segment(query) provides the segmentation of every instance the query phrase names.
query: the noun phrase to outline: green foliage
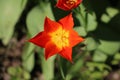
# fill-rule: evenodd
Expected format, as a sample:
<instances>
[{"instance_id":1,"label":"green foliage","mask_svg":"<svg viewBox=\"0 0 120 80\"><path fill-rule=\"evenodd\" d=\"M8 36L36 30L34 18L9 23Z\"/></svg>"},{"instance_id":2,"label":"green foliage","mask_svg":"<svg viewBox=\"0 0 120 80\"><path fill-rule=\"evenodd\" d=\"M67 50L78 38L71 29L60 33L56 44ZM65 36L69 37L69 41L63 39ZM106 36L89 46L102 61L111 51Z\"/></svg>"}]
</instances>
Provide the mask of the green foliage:
<instances>
[{"instance_id":1,"label":"green foliage","mask_svg":"<svg viewBox=\"0 0 120 80\"><path fill-rule=\"evenodd\" d=\"M54 56L50 58L47 60L45 60L44 55L43 56L44 52L43 49L37 48L40 50L38 50L41 64L42 70L44 75L44 79L47 80L52 80L54 77L54 65L55 57L57 56Z\"/></svg>"},{"instance_id":2,"label":"green foliage","mask_svg":"<svg viewBox=\"0 0 120 80\"><path fill-rule=\"evenodd\" d=\"M27 80L31 78L29 73L21 68L19 67L9 67L8 69L8 73L12 76L10 80L19 80L24 79L22 80Z\"/></svg>"},{"instance_id":3,"label":"green foliage","mask_svg":"<svg viewBox=\"0 0 120 80\"><path fill-rule=\"evenodd\" d=\"M87 33L84 27L82 26L77 26L73 29L77 32L78 32L78 34L82 36L86 36L87 34Z\"/></svg>"},{"instance_id":4,"label":"green foliage","mask_svg":"<svg viewBox=\"0 0 120 80\"><path fill-rule=\"evenodd\" d=\"M86 47L84 48L87 49L89 51L95 50L98 46L98 42L96 42L94 38L91 37L87 37L84 43L85 43Z\"/></svg>"},{"instance_id":5,"label":"green foliage","mask_svg":"<svg viewBox=\"0 0 120 80\"><path fill-rule=\"evenodd\" d=\"M81 4L80 7L80 11L79 9L77 13L76 11L76 16L79 20L82 27L83 26L85 28L86 32L94 31L96 29L97 25L96 17L94 12L90 11L92 12L86 11L84 10L86 10L84 6Z\"/></svg>"},{"instance_id":6,"label":"green foliage","mask_svg":"<svg viewBox=\"0 0 120 80\"><path fill-rule=\"evenodd\" d=\"M107 55L103 52L99 50L95 50L93 57L93 61L98 62L105 62L107 59Z\"/></svg>"},{"instance_id":7,"label":"green foliage","mask_svg":"<svg viewBox=\"0 0 120 80\"><path fill-rule=\"evenodd\" d=\"M101 18L102 21L106 23L108 23L113 17L119 13L119 10L118 10L114 8L108 7L106 10L106 14L103 14Z\"/></svg>"},{"instance_id":8,"label":"green foliage","mask_svg":"<svg viewBox=\"0 0 120 80\"><path fill-rule=\"evenodd\" d=\"M59 9L55 7L57 0L0 0L0 51L2 50L1 48L7 48L6 53L4 54L8 54L7 50L8 50L10 46L9 43L12 38L17 38L15 39L19 41L24 37L22 36L27 36L27 38L24 42L24 44L22 48L21 49L22 58L21 65L17 66L7 66L7 72L10 76L10 80L32 80L35 76L35 79L42 80L62 80L62 77L65 77L65 80L104 80L110 74L116 70L120 69L119 68L120 62L120 8L120 1L117 2L117 0L115 4L110 2L114 2L114 0L83 0L83 3L81 4L76 8L71 11L64 11ZM34 36L38 33L44 30L44 21L46 17L48 17L53 20L58 20L66 15L67 15L71 12L72 12L75 24L74 26L74 30L81 36L85 38L85 41L81 44L78 45L73 48L73 58L74 62L73 64L63 59L58 59L62 57L58 57L54 56L47 60L45 60L44 55L44 49L38 47L26 41L30 38ZM42 75L43 79L40 79ZM20 26L22 25L23 27ZM107 79L110 80L112 79Z\"/></svg>"},{"instance_id":9,"label":"green foliage","mask_svg":"<svg viewBox=\"0 0 120 80\"><path fill-rule=\"evenodd\" d=\"M0 3L0 39L2 39L2 42L6 45L7 45L12 36L14 32L14 27L18 20L26 4L27 0L8 0L4 1L6 0L1 0Z\"/></svg>"},{"instance_id":10,"label":"green foliage","mask_svg":"<svg viewBox=\"0 0 120 80\"><path fill-rule=\"evenodd\" d=\"M25 48L24 49L22 57L23 59L23 66L27 71L31 72L34 66L34 60L35 60L34 56L34 52L33 51L35 47L33 44L26 44Z\"/></svg>"},{"instance_id":11,"label":"green foliage","mask_svg":"<svg viewBox=\"0 0 120 80\"><path fill-rule=\"evenodd\" d=\"M27 25L30 35L33 36L39 32L43 30L44 24L44 20L46 16L54 20L54 15L53 17L52 11L50 5L50 3L41 3L41 4L36 6L32 9L28 15L27 19L26 23L27 21Z\"/></svg>"},{"instance_id":12,"label":"green foliage","mask_svg":"<svg viewBox=\"0 0 120 80\"><path fill-rule=\"evenodd\" d=\"M98 50L102 51L107 54L109 55L113 55L113 54L117 53L120 47L120 42L107 41L101 40L100 39L100 43L101 43L98 48Z\"/></svg>"}]
</instances>

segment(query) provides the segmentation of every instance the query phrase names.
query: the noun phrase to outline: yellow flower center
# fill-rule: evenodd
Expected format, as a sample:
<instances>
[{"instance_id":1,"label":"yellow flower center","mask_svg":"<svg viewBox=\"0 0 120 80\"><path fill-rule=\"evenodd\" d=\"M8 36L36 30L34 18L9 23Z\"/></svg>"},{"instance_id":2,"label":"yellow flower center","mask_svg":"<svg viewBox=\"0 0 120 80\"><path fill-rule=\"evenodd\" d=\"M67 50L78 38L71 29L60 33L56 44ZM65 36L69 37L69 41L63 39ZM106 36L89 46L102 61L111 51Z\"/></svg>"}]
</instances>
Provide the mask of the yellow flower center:
<instances>
[{"instance_id":1,"label":"yellow flower center","mask_svg":"<svg viewBox=\"0 0 120 80\"><path fill-rule=\"evenodd\" d=\"M68 40L69 36L69 31L64 30L62 27L60 27L54 32L50 33L51 39L52 41L58 48L63 49L61 48L69 46L69 38Z\"/></svg>"},{"instance_id":2,"label":"yellow flower center","mask_svg":"<svg viewBox=\"0 0 120 80\"><path fill-rule=\"evenodd\" d=\"M69 7L73 7L77 1L75 0L66 0L66 5Z\"/></svg>"}]
</instances>

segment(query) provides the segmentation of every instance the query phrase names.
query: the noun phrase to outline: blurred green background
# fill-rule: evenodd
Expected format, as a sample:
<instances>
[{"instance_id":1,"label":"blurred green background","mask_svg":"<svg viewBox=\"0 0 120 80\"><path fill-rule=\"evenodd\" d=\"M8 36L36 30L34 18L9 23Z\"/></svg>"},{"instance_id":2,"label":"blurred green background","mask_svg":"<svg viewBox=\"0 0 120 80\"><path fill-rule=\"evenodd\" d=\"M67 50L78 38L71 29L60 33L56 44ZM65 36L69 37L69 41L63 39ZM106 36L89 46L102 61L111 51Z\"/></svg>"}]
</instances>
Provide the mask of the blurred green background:
<instances>
[{"instance_id":1,"label":"blurred green background","mask_svg":"<svg viewBox=\"0 0 120 80\"><path fill-rule=\"evenodd\" d=\"M57 55L52 57L46 61L44 58L44 49L43 49L32 44L26 41L29 39L34 36L39 32L43 30L44 26L44 20L47 15L50 19L57 21L70 13L72 11L64 11L59 9L55 6L57 1L58 0L0 0L0 80L120 80L120 0L83 0L82 4L81 4L76 8L72 10L73 15L75 24L74 26L74 30L76 30L79 34L80 35L86 39L83 43L79 44L73 48L73 59L74 63L72 64L68 61L58 56Z\"/></svg>"}]
</instances>

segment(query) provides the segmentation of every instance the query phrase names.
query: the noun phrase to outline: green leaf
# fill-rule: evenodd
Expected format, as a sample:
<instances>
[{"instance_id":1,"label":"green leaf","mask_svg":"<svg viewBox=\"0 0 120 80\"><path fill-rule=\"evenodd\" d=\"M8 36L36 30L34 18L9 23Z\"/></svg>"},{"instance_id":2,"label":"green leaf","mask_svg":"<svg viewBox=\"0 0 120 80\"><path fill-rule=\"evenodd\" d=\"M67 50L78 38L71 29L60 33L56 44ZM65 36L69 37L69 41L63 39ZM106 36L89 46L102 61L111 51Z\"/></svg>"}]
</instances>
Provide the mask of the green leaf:
<instances>
[{"instance_id":1,"label":"green leaf","mask_svg":"<svg viewBox=\"0 0 120 80\"><path fill-rule=\"evenodd\" d=\"M120 60L120 53L116 53L114 56L115 61L116 60Z\"/></svg>"},{"instance_id":2,"label":"green leaf","mask_svg":"<svg viewBox=\"0 0 120 80\"><path fill-rule=\"evenodd\" d=\"M96 16L94 12L92 10L91 13L89 13L86 11L84 10L86 10L84 6L84 5L81 4L80 7L80 12L78 14L76 11L77 15L76 16L80 22L81 26L83 26L87 32L94 31L96 29L97 25Z\"/></svg>"},{"instance_id":3,"label":"green leaf","mask_svg":"<svg viewBox=\"0 0 120 80\"><path fill-rule=\"evenodd\" d=\"M20 80L24 78L25 80L29 80L30 78L30 74L26 71L21 68L22 67L16 66L18 67L9 67L7 71L9 75L10 73L11 77L11 80Z\"/></svg>"},{"instance_id":4,"label":"green leaf","mask_svg":"<svg viewBox=\"0 0 120 80\"><path fill-rule=\"evenodd\" d=\"M82 4L78 7L80 7L80 12L76 12L76 16L80 22L81 26L86 27L86 22L85 17L86 15L84 14L86 14L84 5ZM77 9L77 8L76 7L76 9Z\"/></svg>"},{"instance_id":5,"label":"green leaf","mask_svg":"<svg viewBox=\"0 0 120 80\"><path fill-rule=\"evenodd\" d=\"M109 7L106 9L106 13L108 14L103 14L101 18L101 21L106 22L104 23L108 23L113 17L119 13L119 10L116 9L111 7Z\"/></svg>"},{"instance_id":6,"label":"green leaf","mask_svg":"<svg viewBox=\"0 0 120 80\"><path fill-rule=\"evenodd\" d=\"M111 19L107 14L103 14L101 18L101 22L102 21L106 23L108 23Z\"/></svg>"},{"instance_id":7,"label":"green leaf","mask_svg":"<svg viewBox=\"0 0 120 80\"><path fill-rule=\"evenodd\" d=\"M52 57L46 61L45 58L42 58L42 67L43 73L45 77L45 80L52 80L54 77L54 64L55 56Z\"/></svg>"},{"instance_id":8,"label":"green leaf","mask_svg":"<svg viewBox=\"0 0 120 80\"><path fill-rule=\"evenodd\" d=\"M96 80L98 79L102 80L103 74L102 72L98 71L93 71L95 72L91 73L90 77Z\"/></svg>"},{"instance_id":9,"label":"green leaf","mask_svg":"<svg viewBox=\"0 0 120 80\"><path fill-rule=\"evenodd\" d=\"M39 51L39 55L41 59L41 64L43 73L45 80L52 80L54 77L54 65L55 57L57 56L53 56L51 57L47 60L45 60L44 53L43 49L40 49Z\"/></svg>"},{"instance_id":10,"label":"green leaf","mask_svg":"<svg viewBox=\"0 0 120 80\"><path fill-rule=\"evenodd\" d=\"M28 0L0 0L0 39L2 39L3 44L7 45L13 34L15 24L16 24L24 8L27 1ZM6 33L7 31L7 35Z\"/></svg>"},{"instance_id":11,"label":"green leaf","mask_svg":"<svg viewBox=\"0 0 120 80\"><path fill-rule=\"evenodd\" d=\"M22 64L24 68L25 69L29 72L31 72L34 66L34 60L35 60L34 56L34 52L33 51L35 47L33 44L28 44L30 43L26 44L24 48L22 57L23 61L23 64Z\"/></svg>"},{"instance_id":12,"label":"green leaf","mask_svg":"<svg viewBox=\"0 0 120 80\"><path fill-rule=\"evenodd\" d=\"M116 60L120 60L120 53L118 53L114 55L114 59Z\"/></svg>"},{"instance_id":13,"label":"green leaf","mask_svg":"<svg viewBox=\"0 0 120 80\"><path fill-rule=\"evenodd\" d=\"M97 23L95 13L90 14L89 12L87 15L87 26L86 30L89 32L90 31L94 31L97 27Z\"/></svg>"},{"instance_id":14,"label":"green leaf","mask_svg":"<svg viewBox=\"0 0 120 80\"><path fill-rule=\"evenodd\" d=\"M120 42L115 41L117 42L113 41L100 40L100 45L98 46L98 50L99 50L109 55L114 55L117 51L118 53L118 51L120 47Z\"/></svg>"},{"instance_id":15,"label":"green leaf","mask_svg":"<svg viewBox=\"0 0 120 80\"><path fill-rule=\"evenodd\" d=\"M105 62L107 58L107 55L105 53L98 50L97 49L94 53L93 57L93 61L98 62Z\"/></svg>"},{"instance_id":16,"label":"green leaf","mask_svg":"<svg viewBox=\"0 0 120 80\"><path fill-rule=\"evenodd\" d=\"M96 68L100 70L98 71L104 71L104 69L112 70L110 69L112 68L107 65L103 63L90 62L87 62L86 64L88 67L90 71L94 71Z\"/></svg>"},{"instance_id":17,"label":"green leaf","mask_svg":"<svg viewBox=\"0 0 120 80\"><path fill-rule=\"evenodd\" d=\"M7 70L10 75L14 76L18 76L22 75L22 68L19 66L15 67L9 67L8 70Z\"/></svg>"},{"instance_id":18,"label":"green leaf","mask_svg":"<svg viewBox=\"0 0 120 80\"><path fill-rule=\"evenodd\" d=\"M78 27L74 27L74 29L77 33L78 32L79 35L82 36L86 36L87 34L84 27L80 26L76 26Z\"/></svg>"},{"instance_id":19,"label":"green leaf","mask_svg":"<svg viewBox=\"0 0 120 80\"><path fill-rule=\"evenodd\" d=\"M119 60L112 60L111 64L112 62L112 65L118 65L119 64Z\"/></svg>"},{"instance_id":20,"label":"green leaf","mask_svg":"<svg viewBox=\"0 0 120 80\"><path fill-rule=\"evenodd\" d=\"M10 75L15 76L16 74L16 68L14 67L9 67L7 71Z\"/></svg>"},{"instance_id":21,"label":"green leaf","mask_svg":"<svg viewBox=\"0 0 120 80\"><path fill-rule=\"evenodd\" d=\"M75 64L70 67L69 72L70 73L74 74L76 72L79 70L81 70L79 69L83 66L84 60L83 62L83 58L79 58L81 59L77 60Z\"/></svg>"},{"instance_id":22,"label":"green leaf","mask_svg":"<svg viewBox=\"0 0 120 80\"><path fill-rule=\"evenodd\" d=\"M30 80L30 76L31 77L29 73L30 72L24 71L23 72L23 76L25 80Z\"/></svg>"},{"instance_id":23,"label":"green leaf","mask_svg":"<svg viewBox=\"0 0 120 80\"><path fill-rule=\"evenodd\" d=\"M71 79L75 74L76 76L77 71L78 73L79 71L83 65L84 64L84 60L82 56L81 58L78 59L74 64L73 66L72 64L68 70L68 72L66 76L66 80L71 80Z\"/></svg>"},{"instance_id":24,"label":"green leaf","mask_svg":"<svg viewBox=\"0 0 120 80\"><path fill-rule=\"evenodd\" d=\"M87 37L84 42L86 46L86 49L89 51L95 50L98 46L98 42L94 41L96 40L91 37Z\"/></svg>"},{"instance_id":25,"label":"green leaf","mask_svg":"<svg viewBox=\"0 0 120 80\"><path fill-rule=\"evenodd\" d=\"M29 13L27 17L27 22L26 20L27 24L27 25L30 35L33 36L39 32L43 30L44 26L44 20L46 16L53 20L54 20L54 18L51 8L50 3L41 3L39 7L39 5L34 7Z\"/></svg>"}]
</instances>

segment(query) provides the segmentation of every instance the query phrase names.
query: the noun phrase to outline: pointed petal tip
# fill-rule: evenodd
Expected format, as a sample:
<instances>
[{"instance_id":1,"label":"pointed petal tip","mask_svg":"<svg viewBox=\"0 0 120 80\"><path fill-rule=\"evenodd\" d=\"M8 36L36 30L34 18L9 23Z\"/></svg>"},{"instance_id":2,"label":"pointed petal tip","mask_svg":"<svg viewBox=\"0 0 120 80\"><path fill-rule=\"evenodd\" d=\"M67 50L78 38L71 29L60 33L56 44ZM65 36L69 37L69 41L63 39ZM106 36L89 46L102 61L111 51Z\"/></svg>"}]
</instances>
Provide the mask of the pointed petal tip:
<instances>
[{"instance_id":1,"label":"pointed petal tip","mask_svg":"<svg viewBox=\"0 0 120 80\"><path fill-rule=\"evenodd\" d=\"M48 58L49 57L45 56L45 60L48 60Z\"/></svg>"},{"instance_id":2,"label":"pointed petal tip","mask_svg":"<svg viewBox=\"0 0 120 80\"><path fill-rule=\"evenodd\" d=\"M45 21L53 21L53 20L46 16L45 19Z\"/></svg>"},{"instance_id":3,"label":"pointed petal tip","mask_svg":"<svg viewBox=\"0 0 120 80\"><path fill-rule=\"evenodd\" d=\"M74 25L74 22L73 17L71 12L70 14L69 14L66 16L62 18L58 21L61 25L62 23L62 27L67 30L71 30L72 29Z\"/></svg>"},{"instance_id":4,"label":"pointed petal tip","mask_svg":"<svg viewBox=\"0 0 120 80\"><path fill-rule=\"evenodd\" d=\"M71 13L70 11L69 16L72 16L72 12Z\"/></svg>"},{"instance_id":5,"label":"pointed petal tip","mask_svg":"<svg viewBox=\"0 0 120 80\"><path fill-rule=\"evenodd\" d=\"M73 64L75 62L72 60L72 56L71 58L66 58L66 60L67 60L71 63Z\"/></svg>"},{"instance_id":6,"label":"pointed petal tip","mask_svg":"<svg viewBox=\"0 0 120 80\"><path fill-rule=\"evenodd\" d=\"M80 41L78 42L82 42L86 40L82 37L80 35L78 39Z\"/></svg>"},{"instance_id":7,"label":"pointed petal tip","mask_svg":"<svg viewBox=\"0 0 120 80\"><path fill-rule=\"evenodd\" d=\"M44 58L45 56L45 60L48 60L50 56L49 55L45 53Z\"/></svg>"},{"instance_id":8,"label":"pointed petal tip","mask_svg":"<svg viewBox=\"0 0 120 80\"><path fill-rule=\"evenodd\" d=\"M68 15L68 17L73 19L72 13L71 11Z\"/></svg>"},{"instance_id":9,"label":"pointed petal tip","mask_svg":"<svg viewBox=\"0 0 120 80\"><path fill-rule=\"evenodd\" d=\"M74 18L72 16L72 12L70 12L67 16L71 18Z\"/></svg>"},{"instance_id":10,"label":"pointed petal tip","mask_svg":"<svg viewBox=\"0 0 120 80\"><path fill-rule=\"evenodd\" d=\"M26 41L30 42L33 42L32 38Z\"/></svg>"},{"instance_id":11,"label":"pointed petal tip","mask_svg":"<svg viewBox=\"0 0 120 80\"><path fill-rule=\"evenodd\" d=\"M81 42L85 41L85 39L81 37Z\"/></svg>"},{"instance_id":12,"label":"pointed petal tip","mask_svg":"<svg viewBox=\"0 0 120 80\"><path fill-rule=\"evenodd\" d=\"M69 62L73 63L73 60L71 55L70 57L66 57L66 58Z\"/></svg>"},{"instance_id":13,"label":"pointed petal tip","mask_svg":"<svg viewBox=\"0 0 120 80\"><path fill-rule=\"evenodd\" d=\"M49 19L46 15L45 20L46 21L50 20Z\"/></svg>"},{"instance_id":14,"label":"pointed petal tip","mask_svg":"<svg viewBox=\"0 0 120 80\"><path fill-rule=\"evenodd\" d=\"M34 41L35 43L34 38L32 38L26 41L30 42L34 43Z\"/></svg>"},{"instance_id":15,"label":"pointed petal tip","mask_svg":"<svg viewBox=\"0 0 120 80\"><path fill-rule=\"evenodd\" d=\"M48 61L49 56L48 58L48 55L45 54L44 56L46 61L47 59Z\"/></svg>"},{"instance_id":16,"label":"pointed petal tip","mask_svg":"<svg viewBox=\"0 0 120 80\"><path fill-rule=\"evenodd\" d=\"M46 16L44 22L46 23L52 20Z\"/></svg>"},{"instance_id":17,"label":"pointed petal tip","mask_svg":"<svg viewBox=\"0 0 120 80\"><path fill-rule=\"evenodd\" d=\"M73 64L74 63L72 59L69 59L69 61Z\"/></svg>"},{"instance_id":18,"label":"pointed petal tip","mask_svg":"<svg viewBox=\"0 0 120 80\"><path fill-rule=\"evenodd\" d=\"M26 41L34 44L36 44L34 40L33 39L33 38L30 39Z\"/></svg>"}]
</instances>

